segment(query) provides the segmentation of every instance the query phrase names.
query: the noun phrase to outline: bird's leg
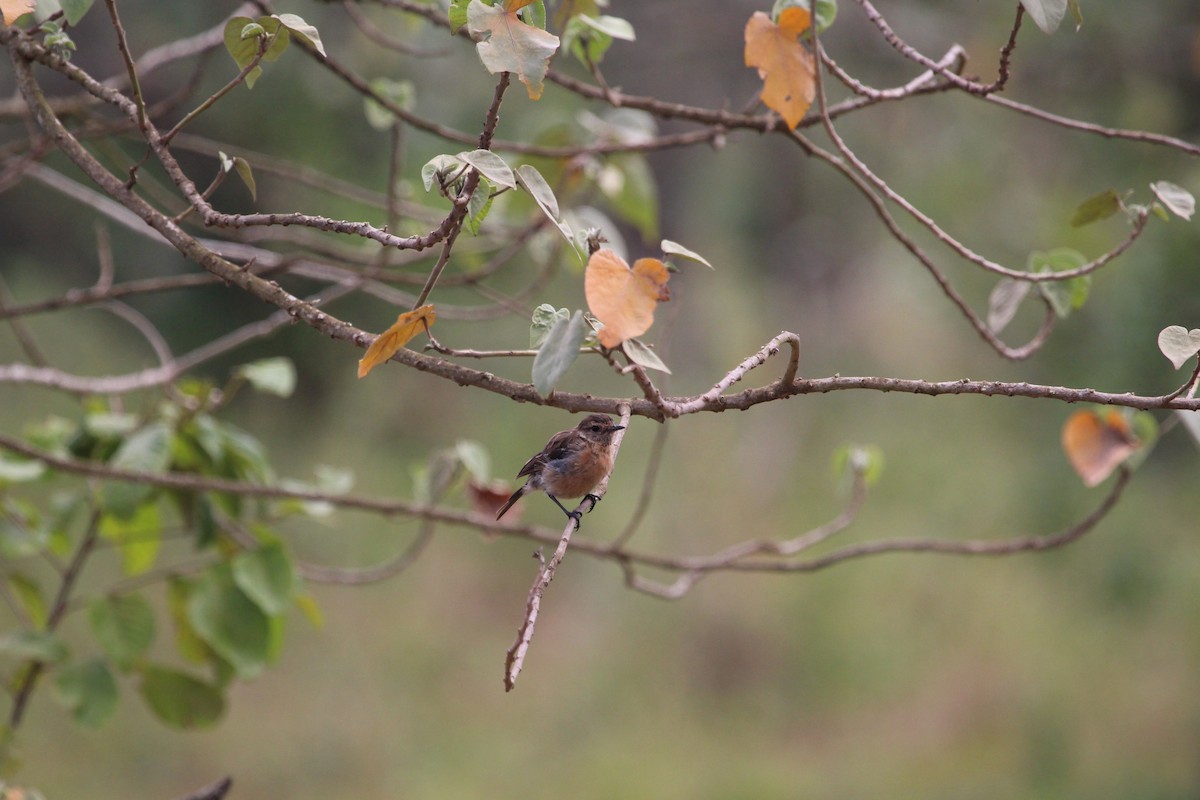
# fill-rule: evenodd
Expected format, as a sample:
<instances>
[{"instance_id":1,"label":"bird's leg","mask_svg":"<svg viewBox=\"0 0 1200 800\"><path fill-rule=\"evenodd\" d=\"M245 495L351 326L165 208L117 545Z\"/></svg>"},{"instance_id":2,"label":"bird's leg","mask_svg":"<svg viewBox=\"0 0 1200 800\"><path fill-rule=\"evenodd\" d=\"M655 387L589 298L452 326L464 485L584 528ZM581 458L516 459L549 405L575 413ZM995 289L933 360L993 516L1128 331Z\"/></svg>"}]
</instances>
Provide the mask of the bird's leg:
<instances>
[{"instance_id":1,"label":"bird's leg","mask_svg":"<svg viewBox=\"0 0 1200 800\"><path fill-rule=\"evenodd\" d=\"M559 501L554 495L547 493L547 495L567 516L575 521L577 526L580 526L581 514L578 510L574 511L568 511Z\"/></svg>"}]
</instances>

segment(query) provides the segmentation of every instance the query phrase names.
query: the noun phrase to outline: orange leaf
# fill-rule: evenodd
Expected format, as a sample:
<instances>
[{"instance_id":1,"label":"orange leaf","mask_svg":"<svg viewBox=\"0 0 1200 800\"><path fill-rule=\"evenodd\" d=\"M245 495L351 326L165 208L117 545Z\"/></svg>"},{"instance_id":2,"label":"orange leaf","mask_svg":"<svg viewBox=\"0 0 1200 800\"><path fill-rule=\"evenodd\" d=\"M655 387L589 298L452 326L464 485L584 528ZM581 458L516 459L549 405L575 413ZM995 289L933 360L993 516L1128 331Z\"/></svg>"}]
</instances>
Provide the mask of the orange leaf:
<instances>
[{"instance_id":1,"label":"orange leaf","mask_svg":"<svg viewBox=\"0 0 1200 800\"><path fill-rule=\"evenodd\" d=\"M503 481L494 481L487 483L480 483L470 479L467 484L467 492L472 511L493 519L512 493L512 486ZM523 506L519 505L511 509L510 513L519 514Z\"/></svg>"},{"instance_id":2,"label":"orange leaf","mask_svg":"<svg viewBox=\"0 0 1200 800\"><path fill-rule=\"evenodd\" d=\"M798 40L799 35L810 26L809 12L793 6L780 14L780 26L773 23L768 15L760 11L752 15L745 28L745 64L750 67L757 67L764 84L761 97L763 103L778 114L793 128L800 122L813 101L815 94L815 67L812 55Z\"/></svg>"},{"instance_id":3,"label":"orange leaf","mask_svg":"<svg viewBox=\"0 0 1200 800\"><path fill-rule=\"evenodd\" d=\"M17 18L26 13L33 11L35 6L35 0L0 0L0 18L5 25L13 24Z\"/></svg>"},{"instance_id":4,"label":"orange leaf","mask_svg":"<svg viewBox=\"0 0 1200 800\"><path fill-rule=\"evenodd\" d=\"M778 16L776 24L780 31L794 38L805 32L811 24L811 15L809 10L801 7L794 6L784 9Z\"/></svg>"},{"instance_id":5,"label":"orange leaf","mask_svg":"<svg viewBox=\"0 0 1200 800\"><path fill-rule=\"evenodd\" d=\"M613 251L607 248L598 250L590 257L585 273L585 293L590 311L605 325L598 333L599 342L606 348L614 348L627 339L641 335L652 325L654 312L658 303L669 300L670 295L666 285L670 276L665 264L658 259L644 258L636 261L632 269Z\"/></svg>"},{"instance_id":6,"label":"orange leaf","mask_svg":"<svg viewBox=\"0 0 1200 800\"><path fill-rule=\"evenodd\" d=\"M377 337L360 360L357 373L359 378L365 377L375 366L388 360L418 333L425 330L434 323L436 316L433 304L428 304L411 311L400 314L396 323Z\"/></svg>"},{"instance_id":7,"label":"orange leaf","mask_svg":"<svg viewBox=\"0 0 1200 800\"><path fill-rule=\"evenodd\" d=\"M1141 445L1133 435L1125 418L1118 411L1110 409L1102 415L1092 410L1079 411L1070 416L1062 431L1062 446L1072 466L1088 487L1096 486L1104 480Z\"/></svg>"},{"instance_id":8,"label":"orange leaf","mask_svg":"<svg viewBox=\"0 0 1200 800\"><path fill-rule=\"evenodd\" d=\"M504 0L504 10L510 13L513 13L530 4L535 0Z\"/></svg>"}]
</instances>

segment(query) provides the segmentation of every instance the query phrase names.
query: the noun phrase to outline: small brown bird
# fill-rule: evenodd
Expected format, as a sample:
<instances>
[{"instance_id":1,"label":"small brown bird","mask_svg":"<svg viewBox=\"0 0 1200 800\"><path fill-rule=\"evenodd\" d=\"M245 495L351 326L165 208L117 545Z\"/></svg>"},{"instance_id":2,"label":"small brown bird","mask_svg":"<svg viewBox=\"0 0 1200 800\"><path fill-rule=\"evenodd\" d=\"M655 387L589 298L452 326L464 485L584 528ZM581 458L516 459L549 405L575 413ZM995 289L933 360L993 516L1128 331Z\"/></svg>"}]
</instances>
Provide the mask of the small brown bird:
<instances>
[{"instance_id":1,"label":"small brown bird","mask_svg":"<svg viewBox=\"0 0 1200 800\"><path fill-rule=\"evenodd\" d=\"M535 491L544 491L554 503L578 524L580 516L579 511L568 511L557 499L585 496L598 497L588 494L608 473L613 466L612 437L625 426L614 424L610 416L599 414L593 414L586 417L574 428L562 431L552 436L543 449L529 460L518 473L518 477L529 476L527 482L513 493L497 514L498 521L516 501L526 494Z\"/></svg>"}]
</instances>

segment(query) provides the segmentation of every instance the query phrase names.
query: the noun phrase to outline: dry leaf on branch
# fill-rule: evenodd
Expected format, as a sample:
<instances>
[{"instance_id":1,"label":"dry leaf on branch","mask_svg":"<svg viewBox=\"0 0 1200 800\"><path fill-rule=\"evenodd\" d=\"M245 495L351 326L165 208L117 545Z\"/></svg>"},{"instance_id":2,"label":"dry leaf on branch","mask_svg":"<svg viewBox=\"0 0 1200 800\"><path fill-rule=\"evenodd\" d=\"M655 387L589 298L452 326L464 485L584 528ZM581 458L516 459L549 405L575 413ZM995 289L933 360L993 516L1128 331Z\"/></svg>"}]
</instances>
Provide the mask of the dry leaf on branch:
<instances>
[{"instance_id":1,"label":"dry leaf on branch","mask_svg":"<svg viewBox=\"0 0 1200 800\"><path fill-rule=\"evenodd\" d=\"M670 296L667 284L670 274L666 266L661 260L649 258L637 259L632 268L612 250L605 248L596 251L590 258L585 273L585 292L589 308L594 316L605 325L598 333L599 343L607 348L613 348L630 338L639 336L651 327L657 303L669 300Z\"/></svg>"},{"instance_id":2,"label":"dry leaf on branch","mask_svg":"<svg viewBox=\"0 0 1200 800\"><path fill-rule=\"evenodd\" d=\"M791 6L780 13L777 25L768 15L760 11L752 15L745 28L745 65L757 68L764 82L761 98L765 106L778 113L792 129L801 121L815 97L815 66L813 56L798 38L810 25L811 17L806 9Z\"/></svg>"},{"instance_id":3,"label":"dry leaf on branch","mask_svg":"<svg viewBox=\"0 0 1200 800\"><path fill-rule=\"evenodd\" d=\"M416 309L399 315L397 322L377 337L360 360L357 373L359 378L365 377L375 366L388 360L401 348L407 344L416 334L426 330L435 322L436 316L433 304L427 304Z\"/></svg>"},{"instance_id":4,"label":"dry leaf on branch","mask_svg":"<svg viewBox=\"0 0 1200 800\"><path fill-rule=\"evenodd\" d=\"M1069 417L1062 431L1062 446L1072 466L1088 487L1094 487L1106 479L1115 469L1138 449L1140 442L1132 433L1124 416L1114 408L1102 413L1092 410L1077 411Z\"/></svg>"}]
</instances>

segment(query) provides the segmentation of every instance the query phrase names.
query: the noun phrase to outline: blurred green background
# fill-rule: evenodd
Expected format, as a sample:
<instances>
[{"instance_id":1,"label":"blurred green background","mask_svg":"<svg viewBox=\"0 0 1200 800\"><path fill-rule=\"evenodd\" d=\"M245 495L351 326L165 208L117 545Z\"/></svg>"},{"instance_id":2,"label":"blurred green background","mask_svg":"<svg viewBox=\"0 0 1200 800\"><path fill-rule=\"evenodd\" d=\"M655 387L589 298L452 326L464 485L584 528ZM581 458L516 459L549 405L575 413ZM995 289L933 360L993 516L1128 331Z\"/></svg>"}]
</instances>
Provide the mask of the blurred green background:
<instances>
[{"instance_id":1,"label":"blurred green background","mask_svg":"<svg viewBox=\"0 0 1200 800\"><path fill-rule=\"evenodd\" d=\"M1160 441L1115 512L1091 535L1061 552L998 559L886 555L807 575L715 575L674 604L627 591L616 566L571 552L548 593L525 670L514 693L503 692L502 670L535 568L530 543L444 528L416 565L388 583L358 588L313 587L327 622L319 631L295 614L280 663L257 681L234 686L226 719L208 733L178 733L159 726L127 684L117 717L100 733L78 729L42 689L22 733L20 781L56 798L173 797L229 773L235 798L657 797L1193 798L1200 794L1200 516L1195 445L1178 426ZM652 153L662 235L706 255L717 270L684 269L649 335L675 373L664 383L673 394L699 393L783 328L804 340L801 374L1017 380L1151 394L1168 392L1183 379L1156 350L1155 335L1166 324L1200 327L1200 234L1195 223L1155 221L1131 253L1096 276L1090 300L1031 362L1006 364L987 348L843 179L778 138L734 131L726 144ZM916 397L847 391L672 422L652 504L633 545L652 552L704 554L749 537L792 537L835 516L847 501L829 464L843 442L877 444L887 465L859 520L837 543L896 536L997 537L1053 533L1090 512L1105 489L1085 490L1062 456L1058 432L1072 407L1020 399ZM1049 126L953 93L880 106L842 119L841 134L878 173L965 243L1015 268L1033 251L1067 246L1095 257L1125 235L1119 218L1076 231L1066 224L1077 202L1110 186L1149 202L1148 182L1163 179L1200 191L1198 161L1165 148L1106 140ZM289 401L241 393L228 418L263 439L284 475L307 480L322 463L354 470L358 494L410 497L413 469L461 438L483 442L504 479L570 417L390 366L355 381L357 351L294 326L201 369L217 380L251 359L284 354L298 362L300 387ZM1200 9L1186 0L1085 5L1083 30L1021 31L1009 96L1068 116L1200 141ZM286 53L250 92L241 88L200 119L192 132L303 163L382 192L387 178L388 136L365 125L361 100L299 52ZM603 66L609 82L633 94L738 110L755 92L756 74L742 65L741 27L762 2L613 0L607 12L632 21L639 41L614 46ZM418 113L473 133L495 85L467 44L398 14L367 9L383 29L443 56L405 58L369 47L336 4L297 2L279 6L318 25L329 53L367 76L413 80ZM29 180L0 195L0 272L17 300L30 301L95 281L94 213ZM972 55L968 72L990 77L1015 4L911 1L881 8L900 35L935 58L957 41ZM130 371L153 363L153 354L123 322L94 309L29 319L54 364L86 375ZM282 529L301 557L338 565L370 565L397 551L416 534L414 523L350 512ZM271 311L226 288L137 299L179 353ZM902 85L916 74L876 34L852 2L822 40L843 67L878 86ZM635 508L657 423L633 420L607 497L580 534L602 541L616 537ZM236 4L126 2L119 3L135 53L217 24ZM551 85L536 105L516 86L504 100L499 137L521 140L570 124L588 105ZM257 208L384 221L381 212L260 172ZM196 271L175 253L110 224L119 280ZM529 317L515 313L482 324L439 319L438 338L454 347L526 347ZM49 413L78 417L76 404L44 389L2 386L0 429L12 434ZM120 70L105 13L95 8L75 34L78 64L104 77ZM638 394L597 359L580 360L562 386L599 394ZM978 310L995 282L937 251L940 263ZM330 311L370 331L387 327L398 309L359 299ZM582 308L582 276L565 269L531 301ZM406 167L409 177L432 155L461 149L410 131ZM211 93L235 73L231 60L217 51L198 91ZM118 573L118 555L105 552L83 581L93 591ZM148 81L150 96L164 96L189 74L177 65ZM560 512L539 497L526 500L526 519L558 526ZM232 180L214 198L222 209L251 207ZM519 258L496 286L515 289L532 263ZM528 362L505 361L486 368L528 381ZM1033 331L1037 316L1028 308L1013 325L1012 342ZM486 304L475 294L446 290L434 302ZM21 359L14 336L3 329L0 360ZM634 256L658 246L621 227ZM75 614L64 629L86 643L85 621ZM746 383L765 384L783 367L771 363ZM21 134L23 122L4 119L5 138ZM0 91L10 92L12 69L0 68ZM211 159L194 158L198 174L211 174Z\"/></svg>"}]
</instances>

